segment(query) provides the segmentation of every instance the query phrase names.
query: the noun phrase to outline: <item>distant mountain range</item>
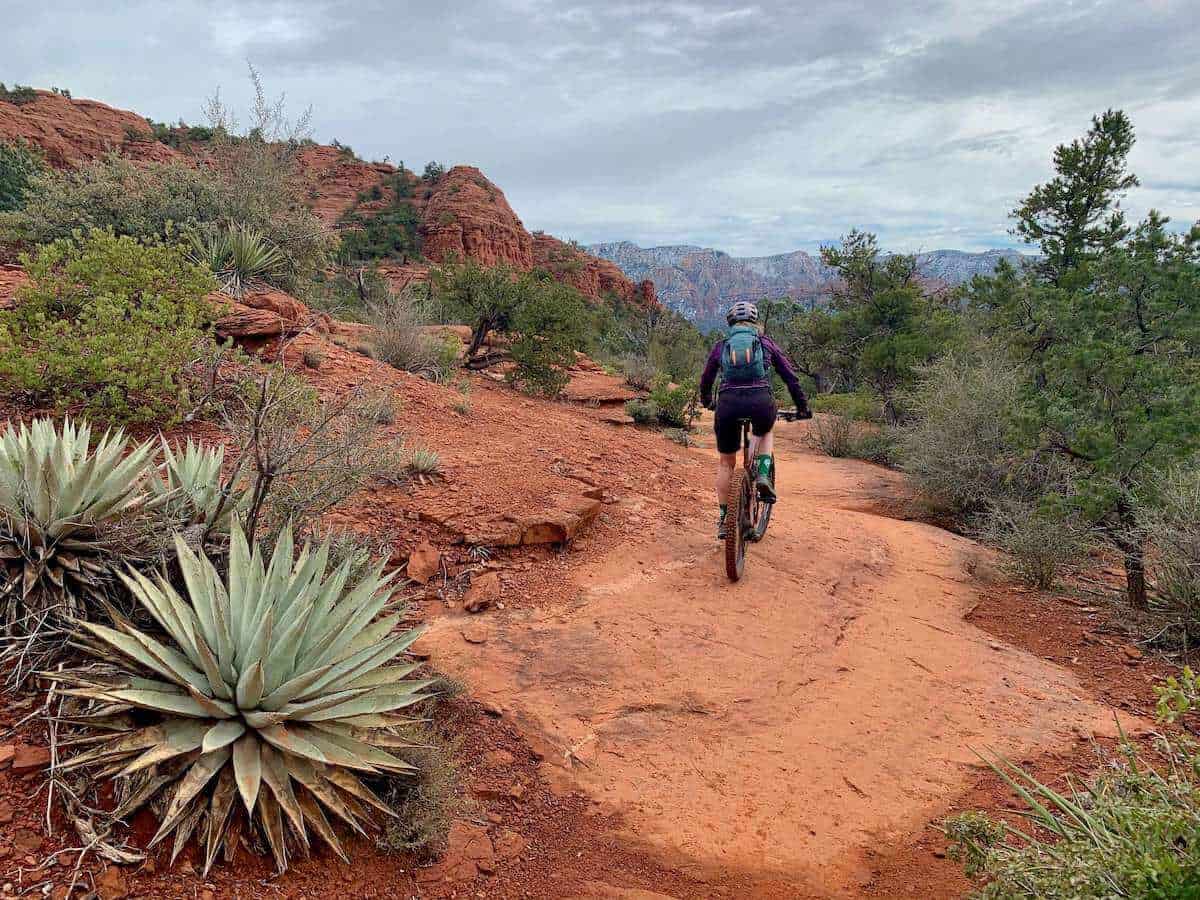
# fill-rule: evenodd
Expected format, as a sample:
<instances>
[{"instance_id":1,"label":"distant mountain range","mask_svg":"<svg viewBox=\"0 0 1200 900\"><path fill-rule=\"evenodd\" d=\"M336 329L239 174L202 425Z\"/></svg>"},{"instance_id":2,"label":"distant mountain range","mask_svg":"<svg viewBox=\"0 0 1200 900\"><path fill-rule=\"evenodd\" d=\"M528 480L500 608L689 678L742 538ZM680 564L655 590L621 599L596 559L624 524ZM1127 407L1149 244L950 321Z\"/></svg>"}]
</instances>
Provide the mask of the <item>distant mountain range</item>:
<instances>
[{"instance_id":1,"label":"distant mountain range","mask_svg":"<svg viewBox=\"0 0 1200 900\"><path fill-rule=\"evenodd\" d=\"M804 251L759 257L734 257L718 250L687 245L644 248L627 241L594 244L585 249L593 255L612 261L633 281L653 280L659 300L705 328L723 323L724 310L738 300L790 297L818 304L828 301L836 274L817 257ZM953 250L939 250L917 255L921 278L931 285L956 285L970 280L974 275L992 273L1002 258L1017 264L1030 257L1011 250L997 250L975 253Z\"/></svg>"}]
</instances>

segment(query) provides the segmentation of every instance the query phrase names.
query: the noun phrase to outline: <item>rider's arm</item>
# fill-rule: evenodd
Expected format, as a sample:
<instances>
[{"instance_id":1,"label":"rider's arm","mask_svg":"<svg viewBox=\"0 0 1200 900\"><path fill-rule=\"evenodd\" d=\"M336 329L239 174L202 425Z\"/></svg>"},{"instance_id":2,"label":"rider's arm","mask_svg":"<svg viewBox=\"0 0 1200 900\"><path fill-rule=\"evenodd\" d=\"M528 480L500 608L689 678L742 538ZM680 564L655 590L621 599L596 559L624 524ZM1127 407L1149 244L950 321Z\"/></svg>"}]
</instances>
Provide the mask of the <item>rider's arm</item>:
<instances>
[{"instance_id":1,"label":"rider's arm","mask_svg":"<svg viewBox=\"0 0 1200 900\"><path fill-rule=\"evenodd\" d=\"M705 407L711 406L714 383L719 370L723 341L716 344L711 351L703 371L700 382L701 401Z\"/></svg>"},{"instance_id":2,"label":"rider's arm","mask_svg":"<svg viewBox=\"0 0 1200 900\"><path fill-rule=\"evenodd\" d=\"M789 359L779 346L769 338L764 336L761 341L770 359L771 364L784 382L794 403L799 411L807 410L807 400L800 384L798 376Z\"/></svg>"}]
</instances>

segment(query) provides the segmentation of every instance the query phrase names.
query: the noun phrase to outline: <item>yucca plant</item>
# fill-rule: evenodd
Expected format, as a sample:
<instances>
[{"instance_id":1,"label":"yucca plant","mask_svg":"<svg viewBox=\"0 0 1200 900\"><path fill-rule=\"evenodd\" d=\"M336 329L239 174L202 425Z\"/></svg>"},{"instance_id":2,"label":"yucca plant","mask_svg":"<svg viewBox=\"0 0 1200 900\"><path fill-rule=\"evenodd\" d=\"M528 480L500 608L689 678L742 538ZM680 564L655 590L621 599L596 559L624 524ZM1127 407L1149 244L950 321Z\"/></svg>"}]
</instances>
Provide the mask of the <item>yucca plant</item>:
<instances>
[{"instance_id":1,"label":"yucca plant","mask_svg":"<svg viewBox=\"0 0 1200 900\"><path fill-rule=\"evenodd\" d=\"M400 731L409 721L399 711L426 698L430 681L406 680L419 664L392 664L417 637L418 631L394 634L402 616L390 602L389 577L381 577L382 562L355 584L349 585L350 561L326 575L330 543L306 544L295 561L290 527L280 535L268 564L235 524L231 534L227 579L223 581L208 558L175 541L187 597L181 597L161 574L155 581L132 570L122 580L171 639L163 643L119 619L115 628L80 622L85 648L112 665L105 676L83 671L48 676L65 685L62 692L90 704L70 721L100 730L98 736L81 739L85 750L61 769L100 768L99 774L131 779L115 815L124 817L161 792L162 820L151 846L174 834L173 859L195 832L200 839L207 872L222 845L231 855L240 816L235 807L239 794L248 819L263 836L281 872L293 848L308 852L310 828L343 859L347 857L327 818L327 812L361 833L372 809L390 811L355 774L406 775L414 768L387 749L408 746Z\"/></svg>"},{"instance_id":2,"label":"yucca plant","mask_svg":"<svg viewBox=\"0 0 1200 900\"><path fill-rule=\"evenodd\" d=\"M0 437L0 598L5 633L25 633L48 615L82 617L87 603L104 598L104 586L115 565L114 532L139 515L147 507L148 495L145 485L151 448L148 443L130 449L122 431L106 432L91 449L91 428L64 420L60 429L49 418L18 426L10 425Z\"/></svg>"},{"instance_id":3,"label":"yucca plant","mask_svg":"<svg viewBox=\"0 0 1200 900\"><path fill-rule=\"evenodd\" d=\"M441 476L441 463L440 456L436 451L425 448L417 448L412 451L406 463L405 468L408 475L418 481L423 482L435 480Z\"/></svg>"},{"instance_id":4,"label":"yucca plant","mask_svg":"<svg viewBox=\"0 0 1200 900\"><path fill-rule=\"evenodd\" d=\"M214 232L193 231L190 236L192 261L211 269L223 290L234 297L241 297L257 283L270 283L281 277L286 261L285 254L261 233L245 226L232 225L225 229Z\"/></svg>"},{"instance_id":5,"label":"yucca plant","mask_svg":"<svg viewBox=\"0 0 1200 900\"><path fill-rule=\"evenodd\" d=\"M219 446L204 446L189 439L182 451L175 453L166 441L162 441L163 461L162 472L155 471L150 474L149 487L167 518L178 530L202 525L206 531L229 533L237 516L248 506L248 495L236 486L236 474L226 482L221 479L226 450Z\"/></svg>"}]
</instances>

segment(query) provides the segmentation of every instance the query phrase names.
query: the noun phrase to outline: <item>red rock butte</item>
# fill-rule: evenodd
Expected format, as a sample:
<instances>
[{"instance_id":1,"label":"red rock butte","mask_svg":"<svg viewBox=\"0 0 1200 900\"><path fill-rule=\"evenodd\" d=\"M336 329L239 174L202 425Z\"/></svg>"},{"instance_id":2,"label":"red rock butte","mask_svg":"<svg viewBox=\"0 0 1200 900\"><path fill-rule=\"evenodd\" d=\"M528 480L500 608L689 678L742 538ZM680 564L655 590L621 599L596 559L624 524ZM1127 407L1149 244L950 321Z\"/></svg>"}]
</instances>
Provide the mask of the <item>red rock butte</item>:
<instances>
[{"instance_id":1,"label":"red rock butte","mask_svg":"<svg viewBox=\"0 0 1200 900\"><path fill-rule=\"evenodd\" d=\"M418 216L423 256L432 264L469 259L486 266L507 265L522 272L541 266L594 300L618 299L634 306L654 306L658 303L653 281L632 282L613 264L548 235L529 233L501 190L473 166L454 166L432 185L408 174L414 188L409 199ZM40 148L50 166L73 167L113 152L137 161L166 161L195 158L156 140L145 117L92 100L70 98L40 90L35 100L19 105L0 101L0 140L23 141ZM345 212L357 204L356 211L366 217L390 203L393 192L388 183L399 171L391 164L362 161L337 146L312 145L299 153L300 169L311 184L310 203L315 213L331 228L337 228ZM384 261L384 273L397 288L428 276L428 267L421 264L395 264ZM361 200L376 189L377 200Z\"/></svg>"}]
</instances>

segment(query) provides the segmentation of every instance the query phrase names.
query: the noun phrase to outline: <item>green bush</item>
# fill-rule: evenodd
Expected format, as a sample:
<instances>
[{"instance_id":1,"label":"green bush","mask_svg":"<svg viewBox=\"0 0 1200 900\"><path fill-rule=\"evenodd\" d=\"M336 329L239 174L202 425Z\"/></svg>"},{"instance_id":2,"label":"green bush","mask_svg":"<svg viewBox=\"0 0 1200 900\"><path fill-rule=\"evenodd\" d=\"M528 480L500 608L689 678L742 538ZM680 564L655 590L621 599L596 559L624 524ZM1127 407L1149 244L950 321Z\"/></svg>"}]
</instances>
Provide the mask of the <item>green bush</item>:
<instances>
[{"instance_id":1,"label":"green bush","mask_svg":"<svg viewBox=\"0 0 1200 900\"><path fill-rule=\"evenodd\" d=\"M659 409L652 399L632 399L625 404L625 411L637 424L644 425L657 424L659 417Z\"/></svg>"},{"instance_id":2,"label":"green bush","mask_svg":"<svg viewBox=\"0 0 1200 900\"><path fill-rule=\"evenodd\" d=\"M1015 575L1030 585L1044 589L1051 588L1064 570L1085 558L1094 545L1094 532L1063 504L1051 502L1052 497L1039 502L1026 500L1008 499L993 503L976 526L976 532L981 540L998 548L1006 554L1006 567Z\"/></svg>"},{"instance_id":3,"label":"green bush","mask_svg":"<svg viewBox=\"0 0 1200 900\"><path fill-rule=\"evenodd\" d=\"M205 267L215 275L222 290L234 297L240 298L253 288L265 285L284 286L283 277L285 257L283 252L264 237L261 233L249 228L235 225L225 229L190 232L191 257L196 263Z\"/></svg>"},{"instance_id":4,"label":"green bush","mask_svg":"<svg viewBox=\"0 0 1200 900\"><path fill-rule=\"evenodd\" d=\"M650 398L657 407L657 418L659 423L670 428L690 429L699 412L698 382L693 379L678 385L673 385L661 380L651 393Z\"/></svg>"},{"instance_id":5,"label":"green bush","mask_svg":"<svg viewBox=\"0 0 1200 900\"><path fill-rule=\"evenodd\" d=\"M0 214L0 237L40 244L71 237L77 229L112 229L116 234L146 239L165 236L174 227L224 220L226 211L220 184L210 173L180 162L137 164L112 154L79 167L63 171L48 169L29 177L25 202L21 209Z\"/></svg>"},{"instance_id":6,"label":"green bush","mask_svg":"<svg viewBox=\"0 0 1200 900\"><path fill-rule=\"evenodd\" d=\"M12 89L8 89L4 83L0 81L0 102L6 102L18 106L30 103L37 99L37 91L33 88L29 86L19 85L14 85Z\"/></svg>"},{"instance_id":7,"label":"green bush","mask_svg":"<svg viewBox=\"0 0 1200 900\"><path fill-rule=\"evenodd\" d=\"M517 335L510 348L515 367L509 374L511 380L528 392L550 397L557 396L570 379L565 370L575 362L575 350L584 343L583 324L586 317L586 306L581 296L573 289L557 282L541 282L530 279L522 279L524 298L513 318L512 326Z\"/></svg>"},{"instance_id":8,"label":"green bush","mask_svg":"<svg viewBox=\"0 0 1200 900\"><path fill-rule=\"evenodd\" d=\"M840 394L816 394L809 399L812 411L834 414L856 421L879 421L881 417L881 400L866 393L842 393Z\"/></svg>"},{"instance_id":9,"label":"green bush","mask_svg":"<svg viewBox=\"0 0 1200 900\"><path fill-rule=\"evenodd\" d=\"M204 297L216 287L211 275L188 260L180 248L94 230L85 237L56 241L24 259L31 280L19 290L16 309L0 313L0 383L32 404L49 404L59 409L76 409L104 422L170 422L186 402L185 369L215 312Z\"/></svg>"},{"instance_id":10,"label":"green bush","mask_svg":"<svg viewBox=\"0 0 1200 900\"><path fill-rule=\"evenodd\" d=\"M34 148L22 142L0 142L0 213L20 209L25 204L25 191L31 180L45 169L40 153Z\"/></svg>"}]
</instances>

